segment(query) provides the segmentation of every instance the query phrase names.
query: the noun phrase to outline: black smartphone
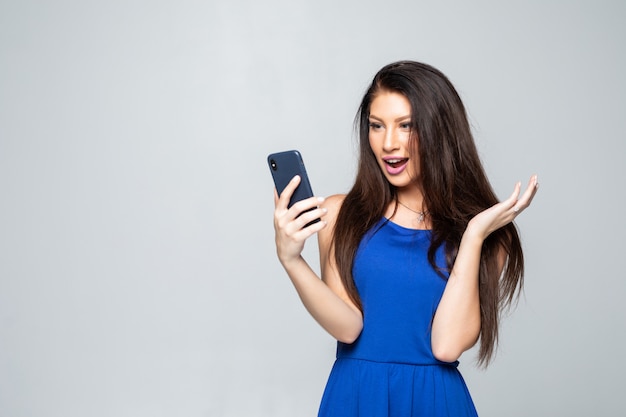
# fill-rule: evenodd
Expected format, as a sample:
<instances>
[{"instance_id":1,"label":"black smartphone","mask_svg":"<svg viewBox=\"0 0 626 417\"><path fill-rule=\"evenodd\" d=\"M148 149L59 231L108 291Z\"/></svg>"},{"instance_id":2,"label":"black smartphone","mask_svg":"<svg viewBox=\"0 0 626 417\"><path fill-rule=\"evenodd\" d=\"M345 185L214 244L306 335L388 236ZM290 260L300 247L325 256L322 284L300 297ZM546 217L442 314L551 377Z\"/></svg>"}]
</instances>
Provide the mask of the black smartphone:
<instances>
[{"instance_id":1,"label":"black smartphone","mask_svg":"<svg viewBox=\"0 0 626 417\"><path fill-rule=\"evenodd\" d=\"M288 208L299 201L313 196L312 188L308 177L302 157L299 151L295 150L289 150L270 154L267 158L267 160L277 192L280 196L284 189L295 175L299 175L302 180L294 192L288 204ZM320 221L319 217L304 227L314 223Z\"/></svg>"}]
</instances>

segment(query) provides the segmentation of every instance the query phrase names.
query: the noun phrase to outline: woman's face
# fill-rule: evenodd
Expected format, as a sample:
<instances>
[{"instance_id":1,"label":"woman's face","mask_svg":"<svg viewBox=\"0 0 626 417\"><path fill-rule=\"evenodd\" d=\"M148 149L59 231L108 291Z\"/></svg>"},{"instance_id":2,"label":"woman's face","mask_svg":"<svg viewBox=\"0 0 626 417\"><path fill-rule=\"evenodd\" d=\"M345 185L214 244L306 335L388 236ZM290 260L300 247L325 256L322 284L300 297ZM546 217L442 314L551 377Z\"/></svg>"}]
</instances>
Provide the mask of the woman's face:
<instances>
[{"instance_id":1,"label":"woman's face","mask_svg":"<svg viewBox=\"0 0 626 417\"><path fill-rule=\"evenodd\" d=\"M370 106L369 125L369 143L372 150L382 171L389 182L397 188L405 187L413 183L420 173L414 170L418 166L419 155L411 155L410 150L411 124L411 107L407 98L400 93L382 90L377 93Z\"/></svg>"}]
</instances>

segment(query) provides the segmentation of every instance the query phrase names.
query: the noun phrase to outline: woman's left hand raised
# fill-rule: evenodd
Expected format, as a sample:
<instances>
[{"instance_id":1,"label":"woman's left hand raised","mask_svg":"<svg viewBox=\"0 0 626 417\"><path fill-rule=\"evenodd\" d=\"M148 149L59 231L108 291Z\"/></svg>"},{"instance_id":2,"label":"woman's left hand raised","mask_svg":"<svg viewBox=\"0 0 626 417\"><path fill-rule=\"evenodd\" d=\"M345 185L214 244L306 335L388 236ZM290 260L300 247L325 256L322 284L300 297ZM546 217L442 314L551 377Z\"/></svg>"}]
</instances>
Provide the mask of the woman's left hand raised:
<instances>
[{"instance_id":1,"label":"woman's left hand raised","mask_svg":"<svg viewBox=\"0 0 626 417\"><path fill-rule=\"evenodd\" d=\"M530 205L538 189L539 184L537 175L533 175L530 179L526 190L521 195L521 181L516 184L513 192L509 198L491 207L476 215L468 224L468 230L472 229L473 233L477 233L484 239L496 230L510 223L522 212Z\"/></svg>"}]
</instances>

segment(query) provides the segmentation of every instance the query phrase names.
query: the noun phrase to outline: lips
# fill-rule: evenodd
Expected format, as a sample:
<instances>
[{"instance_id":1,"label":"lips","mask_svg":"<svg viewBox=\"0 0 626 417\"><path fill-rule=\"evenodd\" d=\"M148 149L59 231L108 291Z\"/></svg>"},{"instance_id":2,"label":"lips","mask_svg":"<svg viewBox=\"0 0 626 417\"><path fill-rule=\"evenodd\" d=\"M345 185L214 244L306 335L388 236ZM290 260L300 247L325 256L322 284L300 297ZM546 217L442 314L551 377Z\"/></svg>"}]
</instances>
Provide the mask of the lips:
<instances>
[{"instance_id":1,"label":"lips","mask_svg":"<svg viewBox=\"0 0 626 417\"><path fill-rule=\"evenodd\" d=\"M394 168L396 168L400 166L405 164L408 160L408 158L403 158L399 159L385 159L385 163L386 163Z\"/></svg>"},{"instance_id":2,"label":"lips","mask_svg":"<svg viewBox=\"0 0 626 417\"><path fill-rule=\"evenodd\" d=\"M385 163L386 169L388 173L392 175L396 175L402 172L406 167L408 162L408 158L404 158L392 156L393 157L384 157L382 158Z\"/></svg>"}]
</instances>

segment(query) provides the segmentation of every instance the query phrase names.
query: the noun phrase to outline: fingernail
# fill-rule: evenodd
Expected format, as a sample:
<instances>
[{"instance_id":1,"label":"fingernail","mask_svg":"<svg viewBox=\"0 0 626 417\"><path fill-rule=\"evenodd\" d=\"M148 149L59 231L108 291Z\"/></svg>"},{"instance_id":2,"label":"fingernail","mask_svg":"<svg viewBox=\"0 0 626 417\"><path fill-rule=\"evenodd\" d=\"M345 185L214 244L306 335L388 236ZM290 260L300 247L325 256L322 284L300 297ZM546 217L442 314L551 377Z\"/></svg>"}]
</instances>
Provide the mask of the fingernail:
<instances>
[{"instance_id":1,"label":"fingernail","mask_svg":"<svg viewBox=\"0 0 626 417\"><path fill-rule=\"evenodd\" d=\"M324 197L323 197L319 197L317 198L320 203L326 200L325 199Z\"/></svg>"}]
</instances>

